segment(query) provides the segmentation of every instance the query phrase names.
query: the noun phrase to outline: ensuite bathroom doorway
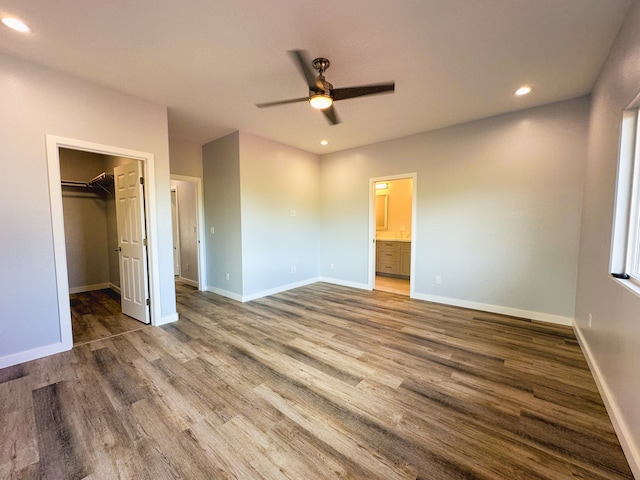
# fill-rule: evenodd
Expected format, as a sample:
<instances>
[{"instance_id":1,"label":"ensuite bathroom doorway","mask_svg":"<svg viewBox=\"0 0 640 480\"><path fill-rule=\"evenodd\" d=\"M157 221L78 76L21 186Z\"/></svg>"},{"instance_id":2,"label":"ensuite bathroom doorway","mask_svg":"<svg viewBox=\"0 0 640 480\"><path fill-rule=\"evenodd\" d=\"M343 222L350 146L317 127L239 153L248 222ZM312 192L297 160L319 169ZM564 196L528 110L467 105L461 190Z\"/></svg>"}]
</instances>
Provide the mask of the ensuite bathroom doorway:
<instances>
[{"instance_id":1,"label":"ensuite bathroom doorway","mask_svg":"<svg viewBox=\"0 0 640 480\"><path fill-rule=\"evenodd\" d=\"M375 217L375 253L374 258L375 266L374 289L391 293L409 296L411 289L411 279L413 227L413 219L414 177L395 177L373 181Z\"/></svg>"}]
</instances>

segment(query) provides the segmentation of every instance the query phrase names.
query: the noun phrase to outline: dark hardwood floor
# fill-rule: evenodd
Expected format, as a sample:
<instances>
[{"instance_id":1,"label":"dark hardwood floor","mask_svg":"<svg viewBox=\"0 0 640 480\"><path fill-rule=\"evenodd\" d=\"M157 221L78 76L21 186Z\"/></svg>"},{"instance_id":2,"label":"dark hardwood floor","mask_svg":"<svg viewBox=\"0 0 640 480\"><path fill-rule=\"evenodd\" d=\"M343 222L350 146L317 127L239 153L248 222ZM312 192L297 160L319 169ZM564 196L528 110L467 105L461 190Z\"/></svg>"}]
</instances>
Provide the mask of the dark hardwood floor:
<instances>
[{"instance_id":1,"label":"dark hardwood floor","mask_svg":"<svg viewBox=\"0 0 640 480\"><path fill-rule=\"evenodd\" d=\"M630 472L580 348L570 328L433 304L389 293L363 291L319 283L243 304L209 293L180 288L177 294L180 321L160 328L150 327L77 346L72 351L0 370L0 478L183 479L321 479L328 478L389 479L632 479Z\"/></svg>"},{"instance_id":2,"label":"dark hardwood floor","mask_svg":"<svg viewBox=\"0 0 640 480\"><path fill-rule=\"evenodd\" d=\"M146 325L122 313L119 294L110 289L103 289L88 292L78 293L70 295L73 343L77 345L117 335L142 328Z\"/></svg>"}]
</instances>

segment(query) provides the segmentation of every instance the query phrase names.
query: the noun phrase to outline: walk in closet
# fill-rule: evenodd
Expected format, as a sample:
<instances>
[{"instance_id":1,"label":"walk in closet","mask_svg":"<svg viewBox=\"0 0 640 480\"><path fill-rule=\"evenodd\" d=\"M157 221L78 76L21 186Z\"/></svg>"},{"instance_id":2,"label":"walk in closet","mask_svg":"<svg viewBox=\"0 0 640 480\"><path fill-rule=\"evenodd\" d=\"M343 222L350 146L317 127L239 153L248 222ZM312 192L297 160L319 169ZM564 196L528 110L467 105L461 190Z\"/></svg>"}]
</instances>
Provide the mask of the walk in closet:
<instances>
[{"instance_id":1,"label":"walk in closet","mask_svg":"<svg viewBox=\"0 0 640 480\"><path fill-rule=\"evenodd\" d=\"M60 166L67 260L70 294L106 288L111 288L118 293L120 287L115 207L113 177L113 167L118 163L118 159L88 152L74 150L60 149Z\"/></svg>"}]
</instances>

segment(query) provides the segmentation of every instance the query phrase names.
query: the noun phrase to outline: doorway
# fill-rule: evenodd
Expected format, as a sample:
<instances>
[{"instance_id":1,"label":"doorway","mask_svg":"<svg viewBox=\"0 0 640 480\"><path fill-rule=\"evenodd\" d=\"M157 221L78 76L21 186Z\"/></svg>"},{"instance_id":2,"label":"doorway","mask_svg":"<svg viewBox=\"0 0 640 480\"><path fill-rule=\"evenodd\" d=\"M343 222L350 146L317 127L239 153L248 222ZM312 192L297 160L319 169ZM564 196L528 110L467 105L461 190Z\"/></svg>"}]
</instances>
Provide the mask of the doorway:
<instances>
[{"instance_id":1,"label":"doorway","mask_svg":"<svg viewBox=\"0 0 640 480\"><path fill-rule=\"evenodd\" d=\"M49 175L49 187L52 218L53 237L61 337L61 342L64 348L69 349L73 346L73 336L71 318L69 271L68 267L60 165L60 149L80 151L133 160L145 182L145 188L139 191L139 197L142 207L136 214L140 214L142 219L149 218L149 224L154 225L156 216L155 209L155 172L152 154L78 140L46 135L47 151L47 163ZM133 283L130 291L136 300L143 298L147 313L147 320L154 324L161 320L160 313L158 267L159 263L155 237L153 229L147 229L144 233L140 231L129 231L127 238L131 244L146 243L146 253L141 256L126 251L127 259L125 267L133 272L149 272L144 275L148 285L143 288L148 292L148 296ZM126 171L124 176L132 174Z\"/></svg>"},{"instance_id":2,"label":"doorway","mask_svg":"<svg viewBox=\"0 0 640 480\"><path fill-rule=\"evenodd\" d=\"M371 198L370 203L371 235L370 244L376 247L371 249L369 273L370 285L372 289L409 296L413 293L413 277L415 250L415 193L416 173L371 179Z\"/></svg>"},{"instance_id":3,"label":"doorway","mask_svg":"<svg viewBox=\"0 0 640 480\"><path fill-rule=\"evenodd\" d=\"M181 270L180 261L181 257L180 244L180 240L178 199L177 186L171 185L171 204L172 226L173 257L174 263L174 276L178 279L180 276Z\"/></svg>"},{"instance_id":4,"label":"doorway","mask_svg":"<svg viewBox=\"0 0 640 480\"><path fill-rule=\"evenodd\" d=\"M206 289L206 269L204 263L205 256L204 247L204 215L202 185L202 179L198 177L171 174L170 179L171 187L172 215L174 255L174 271L176 279L176 285L181 284L196 288L201 291Z\"/></svg>"},{"instance_id":5,"label":"doorway","mask_svg":"<svg viewBox=\"0 0 640 480\"><path fill-rule=\"evenodd\" d=\"M73 343L78 344L126 332L140 327L140 323L149 324L147 256L144 244L146 228L142 190L144 186L139 182L141 166L140 161L128 158L108 156L80 150L60 148L59 152L66 251L71 310Z\"/></svg>"}]
</instances>

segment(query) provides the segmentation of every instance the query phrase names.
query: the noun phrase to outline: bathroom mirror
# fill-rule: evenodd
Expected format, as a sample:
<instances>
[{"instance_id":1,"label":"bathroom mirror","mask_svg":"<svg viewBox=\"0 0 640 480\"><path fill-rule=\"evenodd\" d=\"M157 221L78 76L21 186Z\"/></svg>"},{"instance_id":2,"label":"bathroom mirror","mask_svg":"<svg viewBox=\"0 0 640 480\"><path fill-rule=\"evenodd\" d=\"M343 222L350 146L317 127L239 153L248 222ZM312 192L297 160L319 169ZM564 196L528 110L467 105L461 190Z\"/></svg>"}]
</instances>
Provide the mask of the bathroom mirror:
<instances>
[{"instance_id":1,"label":"bathroom mirror","mask_svg":"<svg viewBox=\"0 0 640 480\"><path fill-rule=\"evenodd\" d=\"M376 216L376 231L387 230L388 226L388 193L383 195L376 195L376 206L375 210Z\"/></svg>"}]
</instances>

